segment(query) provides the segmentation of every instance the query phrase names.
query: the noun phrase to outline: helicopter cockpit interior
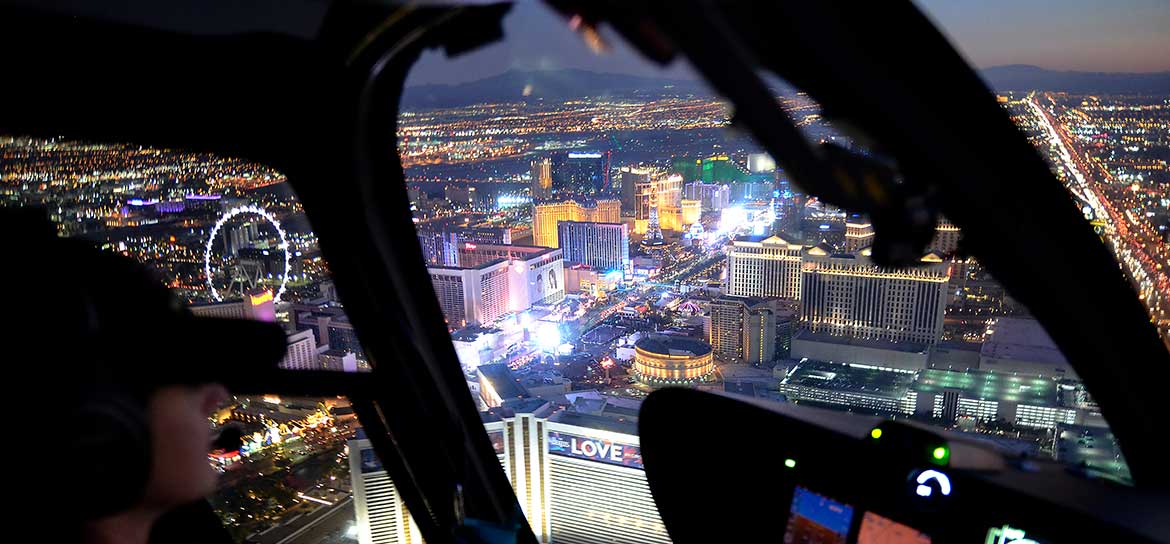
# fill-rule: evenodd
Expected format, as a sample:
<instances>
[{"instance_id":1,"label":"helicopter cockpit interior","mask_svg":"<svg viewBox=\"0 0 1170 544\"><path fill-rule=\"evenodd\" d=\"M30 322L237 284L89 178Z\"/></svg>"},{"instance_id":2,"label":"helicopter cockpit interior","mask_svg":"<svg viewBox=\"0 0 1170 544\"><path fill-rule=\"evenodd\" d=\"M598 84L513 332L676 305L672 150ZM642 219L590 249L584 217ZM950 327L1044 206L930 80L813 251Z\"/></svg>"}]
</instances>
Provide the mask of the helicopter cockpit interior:
<instances>
[{"instance_id":1,"label":"helicopter cockpit interior","mask_svg":"<svg viewBox=\"0 0 1170 544\"><path fill-rule=\"evenodd\" d=\"M640 542L929 543L1170 542L1170 465L1161 453L1167 432L1160 404L1170 367L1170 71L1134 76L977 69L938 21L955 8L934 2L546 0L542 3L345 1L247 2L188 6L120 1L0 3L0 208L36 208L55 224L58 234L148 265L196 317L237 317L278 323L286 333L287 351L277 368L261 371L230 364L248 338L225 335L172 341L219 345L214 379L232 392L214 407L212 464L221 479L216 496L163 517L150 541L284 544L424 542L545 543ZM138 480L87 479L87 454L77 450L77 485L143 486ZM1170 9L1132 1L1150 22L1170 21Z\"/></svg>"}]
</instances>

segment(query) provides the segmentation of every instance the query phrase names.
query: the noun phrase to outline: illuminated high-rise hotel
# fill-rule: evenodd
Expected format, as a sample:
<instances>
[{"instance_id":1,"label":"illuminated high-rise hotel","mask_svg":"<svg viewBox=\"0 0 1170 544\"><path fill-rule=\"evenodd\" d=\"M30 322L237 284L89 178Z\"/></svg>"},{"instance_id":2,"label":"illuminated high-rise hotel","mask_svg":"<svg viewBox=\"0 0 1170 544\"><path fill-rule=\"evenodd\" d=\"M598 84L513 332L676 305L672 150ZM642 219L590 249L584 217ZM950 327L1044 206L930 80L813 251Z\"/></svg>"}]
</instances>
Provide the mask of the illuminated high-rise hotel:
<instances>
[{"instance_id":1,"label":"illuminated high-rise hotel","mask_svg":"<svg viewBox=\"0 0 1170 544\"><path fill-rule=\"evenodd\" d=\"M732 296L751 297L776 297L796 299L801 296L802 245L792 242L776 235L761 239L743 238L732 241L728 258L728 267L727 294Z\"/></svg>"},{"instance_id":2,"label":"illuminated high-rise hotel","mask_svg":"<svg viewBox=\"0 0 1170 544\"><path fill-rule=\"evenodd\" d=\"M655 203L657 206L660 229L677 232L682 230L682 194L683 178L678 175L673 175L655 180Z\"/></svg>"},{"instance_id":3,"label":"illuminated high-rise hotel","mask_svg":"<svg viewBox=\"0 0 1170 544\"><path fill-rule=\"evenodd\" d=\"M649 221L651 208L654 197L653 195L656 189L656 184L652 179L637 180L634 189L634 204L635 232L641 234L645 232Z\"/></svg>"},{"instance_id":4,"label":"illuminated high-rise hotel","mask_svg":"<svg viewBox=\"0 0 1170 544\"><path fill-rule=\"evenodd\" d=\"M386 471L363 430L359 429L355 438L348 442L350 472L353 490L353 501L358 543L363 544L421 544L422 538L418 528L394 484Z\"/></svg>"},{"instance_id":5,"label":"illuminated high-rise hotel","mask_svg":"<svg viewBox=\"0 0 1170 544\"><path fill-rule=\"evenodd\" d=\"M314 330L310 329L305 329L286 336L287 347L285 356L278 366L285 369L298 370L319 370L317 351L317 345Z\"/></svg>"},{"instance_id":6,"label":"illuminated high-rise hotel","mask_svg":"<svg viewBox=\"0 0 1170 544\"><path fill-rule=\"evenodd\" d=\"M512 268L511 263L503 259L498 259L476 267L427 267L436 296L449 327L458 328L469 325L489 324L508 311L509 275Z\"/></svg>"},{"instance_id":7,"label":"illuminated high-rise hotel","mask_svg":"<svg viewBox=\"0 0 1170 544\"><path fill-rule=\"evenodd\" d=\"M531 196L534 202L545 200L552 196L552 185L551 160L547 158L542 158L531 163Z\"/></svg>"},{"instance_id":8,"label":"illuminated high-rise hotel","mask_svg":"<svg viewBox=\"0 0 1170 544\"><path fill-rule=\"evenodd\" d=\"M696 200L685 199L681 201L681 209L679 229L681 231L685 230L690 226L700 221L702 209L700 201Z\"/></svg>"},{"instance_id":9,"label":"illuminated high-rise hotel","mask_svg":"<svg viewBox=\"0 0 1170 544\"><path fill-rule=\"evenodd\" d=\"M639 193L639 188L648 186L650 182L651 171L647 169L632 167L624 167L620 170L621 198L622 212L627 215L636 215L637 201L637 196Z\"/></svg>"},{"instance_id":10,"label":"illuminated high-rise hotel","mask_svg":"<svg viewBox=\"0 0 1170 544\"><path fill-rule=\"evenodd\" d=\"M497 245L465 243L458 249L457 266L429 266L428 271L438 300L449 327L458 328L468 325L489 324L505 313L525 311L534 305L554 304L564 299L565 293L563 262L560 250L533 246Z\"/></svg>"},{"instance_id":11,"label":"illuminated high-rise hotel","mask_svg":"<svg viewBox=\"0 0 1170 544\"><path fill-rule=\"evenodd\" d=\"M722 362L754 364L771 362L775 354L776 324L776 313L770 299L737 297L721 297L710 302L710 342L715 358Z\"/></svg>"},{"instance_id":12,"label":"illuminated high-rise hotel","mask_svg":"<svg viewBox=\"0 0 1170 544\"><path fill-rule=\"evenodd\" d=\"M957 250L961 234L959 228L948 220L944 218L940 217L935 230L935 234L928 247L928 251L934 251L944 255L952 254Z\"/></svg>"},{"instance_id":13,"label":"illuminated high-rise hotel","mask_svg":"<svg viewBox=\"0 0 1170 544\"><path fill-rule=\"evenodd\" d=\"M802 325L811 330L849 337L897 342L937 343L942 332L949 276L949 266L935 254L929 254L922 259L924 266L904 269L891 269L876 266L864 251L859 254L831 254L820 247L814 247L805 254L800 300Z\"/></svg>"},{"instance_id":14,"label":"illuminated high-rise hotel","mask_svg":"<svg viewBox=\"0 0 1170 544\"><path fill-rule=\"evenodd\" d=\"M558 248L559 244L557 225L559 221L570 221L604 223L619 223L621 204L619 200L606 199L594 201L589 205L572 200L539 204L534 206L533 217L533 230L534 244L541 247Z\"/></svg>"},{"instance_id":15,"label":"illuminated high-rise hotel","mask_svg":"<svg viewBox=\"0 0 1170 544\"><path fill-rule=\"evenodd\" d=\"M659 222L659 210L657 206L652 206L650 212L649 218L641 244L643 248L649 249L662 248L666 243Z\"/></svg>"},{"instance_id":16,"label":"illuminated high-rise hotel","mask_svg":"<svg viewBox=\"0 0 1170 544\"><path fill-rule=\"evenodd\" d=\"M631 275L630 264L628 226L622 223L602 223L561 221L558 226L560 246L565 261L575 264L585 264L596 270L603 272L620 271L625 278Z\"/></svg>"},{"instance_id":17,"label":"illuminated high-rise hotel","mask_svg":"<svg viewBox=\"0 0 1170 544\"><path fill-rule=\"evenodd\" d=\"M710 183L706 183L699 181L693 181L684 186L683 198L690 200L699 200L702 211L718 211L730 205L730 193L728 184Z\"/></svg>"},{"instance_id":18,"label":"illuminated high-rise hotel","mask_svg":"<svg viewBox=\"0 0 1170 544\"><path fill-rule=\"evenodd\" d=\"M535 397L512 400L481 414L490 441L537 541L553 544L591 544L595 542L628 542L663 544L671 542L656 507L644 471L637 428L638 400L605 396L594 391L566 393L570 406L579 398L592 407L586 413ZM354 476L354 503L358 540L363 544L420 542L419 529L361 430L356 439L349 442L351 472Z\"/></svg>"},{"instance_id":19,"label":"illuminated high-rise hotel","mask_svg":"<svg viewBox=\"0 0 1170 544\"><path fill-rule=\"evenodd\" d=\"M481 244L464 243L458 250L459 259L458 264L465 267L481 266L497 259L505 259L512 264L512 272L509 276L508 311L513 312L523 311L535 305L546 305L558 303L565 298L564 269L561 250L536 246Z\"/></svg>"},{"instance_id":20,"label":"illuminated high-rise hotel","mask_svg":"<svg viewBox=\"0 0 1170 544\"><path fill-rule=\"evenodd\" d=\"M563 195L577 195L581 196L598 195L610 192L610 164L611 152L570 151L554 155L551 161L551 174L553 187L556 193Z\"/></svg>"},{"instance_id":21,"label":"illuminated high-rise hotel","mask_svg":"<svg viewBox=\"0 0 1170 544\"><path fill-rule=\"evenodd\" d=\"M635 220L634 233L645 234L650 230L650 218L652 209L656 209L659 229L675 232L683 232L691 225L699 221L704 205L699 196L684 198L684 178L677 174L646 180L638 180L634 188L633 199L633 208Z\"/></svg>"},{"instance_id":22,"label":"illuminated high-rise hotel","mask_svg":"<svg viewBox=\"0 0 1170 544\"><path fill-rule=\"evenodd\" d=\"M872 246L875 234L872 223L868 220L859 216L852 216L846 220L845 226L844 249L847 252L855 252Z\"/></svg>"}]
</instances>

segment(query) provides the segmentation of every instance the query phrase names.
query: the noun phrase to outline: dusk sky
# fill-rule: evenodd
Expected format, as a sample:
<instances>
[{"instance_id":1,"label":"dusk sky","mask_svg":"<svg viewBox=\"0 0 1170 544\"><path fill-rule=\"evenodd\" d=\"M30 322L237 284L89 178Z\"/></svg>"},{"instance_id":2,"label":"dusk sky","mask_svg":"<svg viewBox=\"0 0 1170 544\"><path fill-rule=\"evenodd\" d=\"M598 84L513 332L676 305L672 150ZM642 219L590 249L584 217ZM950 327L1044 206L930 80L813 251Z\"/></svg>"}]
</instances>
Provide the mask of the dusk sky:
<instances>
[{"instance_id":1,"label":"dusk sky","mask_svg":"<svg viewBox=\"0 0 1170 544\"><path fill-rule=\"evenodd\" d=\"M917 0L917 4L928 13L975 66L984 67L1008 64L1031 64L1051 69L1114 72L1170 71L1170 0ZM562 19L537 2L519 2L505 21L506 37L503 42L451 61L439 53L428 53L412 73L408 84L451 83L478 79L511 69L578 68L601 72L617 72L650 75L661 73L609 33L614 50L604 57L592 54L577 36L567 30ZM664 74L671 77L689 77L689 70L674 66Z\"/></svg>"},{"instance_id":2,"label":"dusk sky","mask_svg":"<svg viewBox=\"0 0 1170 544\"><path fill-rule=\"evenodd\" d=\"M1170 0L915 0L936 22L975 66L986 67L1007 64L1031 64L1050 69L1114 72L1170 71ZM514 68L526 69L572 67L597 71L653 75L659 72L613 37L614 53L603 57L594 56L568 28L563 20L537 0L519 0L506 20L505 41L450 62L439 53L430 53L411 75L410 84L459 82L483 78ZM330 4L328 0L177 0L163 2L141 0L1 0L97 17L197 33L222 33L278 31L312 38ZM665 75L687 78L688 72L676 67Z\"/></svg>"}]
</instances>

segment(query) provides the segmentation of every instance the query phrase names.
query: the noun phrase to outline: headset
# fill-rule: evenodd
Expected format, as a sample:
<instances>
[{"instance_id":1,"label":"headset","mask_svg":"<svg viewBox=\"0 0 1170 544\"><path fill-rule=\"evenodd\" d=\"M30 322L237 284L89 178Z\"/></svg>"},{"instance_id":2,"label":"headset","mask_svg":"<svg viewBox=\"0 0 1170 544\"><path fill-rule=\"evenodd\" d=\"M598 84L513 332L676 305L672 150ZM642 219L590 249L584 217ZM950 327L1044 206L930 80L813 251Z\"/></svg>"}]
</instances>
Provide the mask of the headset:
<instances>
[{"instance_id":1,"label":"headset","mask_svg":"<svg viewBox=\"0 0 1170 544\"><path fill-rule=\"evenodd\" d=\"M8 235L7 252L30 266L20 268L5 266L2 275L36 276L47 288L18 292L16 297L35 295L28 305L35 317L23 322L46 325L53 333L51 347L40 354L41 361L33 366L45 390L55 393L46 403L53 421L62 432L56 433L46 452L50 470L65 472L61 483L68 486L69 501L62 501L79 522L87 522L130 509L143 498L153 466L152 436L148 414L150 391L116 380L112 365L117 352L101 335L102 315L93 290L101 283L90 279L111 262L101 258L100 251L81 241L58 238L55 226L40 209L0 209L0 231ZM39 330L24 331L18 323L16 342L39 335Z\"/></svg>"},{"instance_id":2,"label":"headset","mask_svg":"<svg viewBox=\"0 0 1170 544\"><path fill-rule=\"evenodd\" d=\"M61 339L54 348L47 369L65 369L55 377L47 375L45 382L52 387L64 383L65 394L55 401L56 415L69 431L60 434L64 443L54 449L60 458L56 463L69 470L69 481L74 497L73 510L83 523L131 509L142 500L147 490L154 465L154 451L150 415L150 399L159 384L144 383L116 374L117 355L122 346L102 332L117 326L102 320L117 320L119 316L103 315L102 281L88 281L105 273L132 274L138 271L117 270L119 257L108 255L82 241L57 238L55 226L42 214L11 214L9 210L0 210L0 216L23 215L23 222L34 221L38 224L8 225L10 217L0 218L0 232L33 233L14 244L24 259L44 266L43 275L53 287L47 293L39 292L35 306L50 310L52 314L39 316L61 333ZM243 439L239 427L227 426L220 430L212 448L238 449ZM79 280L73 271L80 271L84 276ZM106 300L105 305L121 302Z\"/></svg>"}]
</instances>

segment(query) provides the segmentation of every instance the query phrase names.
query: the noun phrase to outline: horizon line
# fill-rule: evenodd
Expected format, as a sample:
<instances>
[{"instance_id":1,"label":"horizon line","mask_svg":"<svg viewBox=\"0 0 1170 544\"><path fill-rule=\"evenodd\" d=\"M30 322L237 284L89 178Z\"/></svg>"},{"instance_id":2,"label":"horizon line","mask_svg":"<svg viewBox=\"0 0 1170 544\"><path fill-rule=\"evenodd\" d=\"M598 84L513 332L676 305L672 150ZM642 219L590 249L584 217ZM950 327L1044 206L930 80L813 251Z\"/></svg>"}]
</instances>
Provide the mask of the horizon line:
<instances>
[{"instance_id":1,"label":"horizon line","mask_svg":"<svg viewBox=\"0 0 1170 544\"><path fill-rule=\"evenodd\" d=\"M583 68L561 67L559 68L536 68L532 69L512 68L476 79L453 83L430 82L409 84L405 85L406 88L436 85L447 86L453 86L476 82L513 72L528 72L533 73L544 72L576 71L604 75L611 75L637 77L648 79L653 79L687 81L705 81L696 74L692 77L661 76L619 71L598 71ZM1102 74L1120 76L1147 76L1170 75L1170 68L1162 70L1133 72L1119 71L1071 70L1046 68L1042 66L1023 63L1016 63L1012 64L1000 64L973 68L979 72L994 69L1012 67L1022 67L1033 68L1049 72L1065 74Z\"/></svg>"}]
</instances>

